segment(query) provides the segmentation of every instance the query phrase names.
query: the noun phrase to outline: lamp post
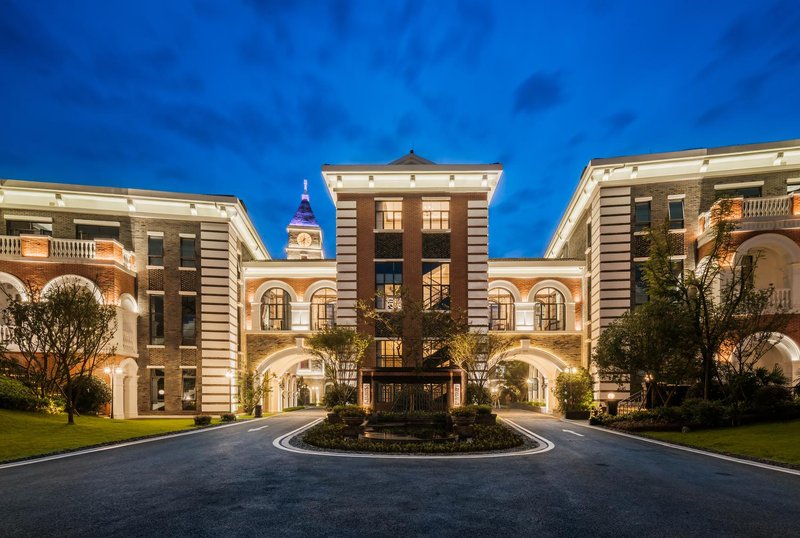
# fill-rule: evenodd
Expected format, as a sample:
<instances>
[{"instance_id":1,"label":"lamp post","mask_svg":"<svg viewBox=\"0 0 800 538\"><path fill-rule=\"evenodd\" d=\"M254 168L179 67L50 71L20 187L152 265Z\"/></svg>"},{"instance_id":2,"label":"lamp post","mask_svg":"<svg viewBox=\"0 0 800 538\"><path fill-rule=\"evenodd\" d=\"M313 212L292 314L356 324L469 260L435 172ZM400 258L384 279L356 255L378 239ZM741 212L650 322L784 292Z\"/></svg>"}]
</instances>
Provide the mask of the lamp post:
<instances>
[{"instance_id":1,"label":"lamp post","mask_svg":"<svg viewBox=\"0 0 800 538\"><path fill-rule=\"evenodd\" d=\"M231 412L232 406L232 383L234 375L234 370L230 369L226 371L225 375L229 380L229 412Z\"/></svg>"},{"instance_id":2,"label":"lamp post","mask_svg":"<svg viewBox=\"0 0 800 538\"><path fill-rule=\"evenodd\" d=\"M110 418L114 419L114 401L115 397L114 384L114 374L121 374L123 370L118 366L112 368L107 366L102 370L108 375L109 375L112 393L110 409Z\"/></svg>"}]
</instances>

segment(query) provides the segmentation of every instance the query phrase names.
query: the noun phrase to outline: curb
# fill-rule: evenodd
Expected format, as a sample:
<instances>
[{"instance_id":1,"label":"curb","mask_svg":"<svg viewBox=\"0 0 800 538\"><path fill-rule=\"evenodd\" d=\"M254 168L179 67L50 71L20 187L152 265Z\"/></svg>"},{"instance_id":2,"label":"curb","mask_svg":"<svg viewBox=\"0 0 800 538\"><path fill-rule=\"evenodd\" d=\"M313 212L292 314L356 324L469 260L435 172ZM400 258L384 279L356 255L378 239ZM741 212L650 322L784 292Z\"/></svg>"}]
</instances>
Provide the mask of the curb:
<instances>
[{"instance_id":1,"label":"curb","mask_svg":"<svg viewBox=\"0 0 800 538\"><path fill-rule=\"evenodd\" d=\"M331 452L323 450L307 450L292 446L288 443L292 438L325 419L320 418L283 435L273 440L273 446L281 450L299 454L332 457L367 458L373 459L440 460L471 459L485 459L543 454L553 449L555 445L550 441L522 427L510 420L500 417L502 421L506 422L513 428L519 431L524 435L536 441L540 446L526 450L512 452L492 453L462 454L393 454L356 452L358 453L336 452Z\"/></svg>"},{"instance_id":2,"label":"curb","mask_svg":"<svg viewBox=\"0 0 800 538\"><path fill-rule=\"evenodd\" d=\"M571 424L590 429L662 446L669 448L741 464L797 476L800 476L800 470L796 469L735 456L731 456L726 454L668 442L630 433L618 431L606 428L581 423L583 422L562 419L562 421Z\"/></svg>"},{"instance_id":3,"label":"curb","mask_svg":"<svg viewBox=\"0 0 800 538\"><path fill-rule=\"evenodd\" d=\"M199 434L245 424L251 424L271 417L264 417L259 419L251 419L223 424L201 427L195 430L180 430L148 436L131 438L78 448L20 459L0 463L0 470L50 461L115 449L141 444L185 436Z\"/></svg>"}]
</instances>

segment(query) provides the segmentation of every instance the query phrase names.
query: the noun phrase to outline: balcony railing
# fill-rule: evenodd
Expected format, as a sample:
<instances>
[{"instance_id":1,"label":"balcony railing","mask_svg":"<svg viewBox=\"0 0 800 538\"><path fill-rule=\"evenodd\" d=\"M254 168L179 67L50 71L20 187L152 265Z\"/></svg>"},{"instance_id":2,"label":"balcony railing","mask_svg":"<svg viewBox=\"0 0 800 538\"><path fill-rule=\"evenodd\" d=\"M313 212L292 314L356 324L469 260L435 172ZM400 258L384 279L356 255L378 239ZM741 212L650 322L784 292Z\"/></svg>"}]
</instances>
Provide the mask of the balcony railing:
<instances>
[{"instance_id":1,"label":"balcony railing","mask_svg":"<svg viewBox=\"0 0 800 538\"><path fill-rule=\"evenodd\" d=\"M20 256L21 245L20 238L12 236L0 236L0 255Z\"/></svg>"},{"instance_id":2,"label":"balcony railing","mask_svg":"<svg viewBox=\"0 0 800 538\"><path fill-rule=\"evenodd\" d=\"M123 245L114 239L103 239L87 240L56 238L42 235L23 235L21 236L0 236L0 256L11 256L42 259L46 258L78 260L98 260L115 262L129 270L136 271L135 253L124 249Z\"/></svg>"},{"instance_id":3,"label":"balcony railing","mask_svg":"<svg viewBox=\"0 0 800 538\"><path fill-rule=\"evenodd\" d=\"M745 221L752 221L746 225L742 224L740 229L762 229L765 221L770 222L774 219L784 217L788 219L800 216L800 194L793 193L784 196L749 198L740 197L726 199L730 205L730 211L727 216L728 220ZM698 220L700 232L704 233L714 224L713 219L721 201L716 201L709 210L699 215Z\"/></svg>"},{"instance_id":4,"label":"balcony railing","mask_svg":"<svg viewBox=\"0 0 800 538\"><path fill-rule=\"evenodd\" d=\"M792 296L790 288L775 288L769 302L769 306L773 308L788 309L792 309Z\"/></svg>"},{"instance_id":5,"label":"balcony railing","mask_svg":"<svg viewBox=\"0 0 800 538\"><path fill-rule=\"evenodd\" d=\"M115 354L130 357L138 357L137 334L138 313L120 307L116 307L117 321L117 330L109 344L109 347L116 346ZM12 334L13 327L6 325L0 325L0 342L8 344ZM18 351L17 345L8 345L9 351Z\"/></svg>"}]
</instances>

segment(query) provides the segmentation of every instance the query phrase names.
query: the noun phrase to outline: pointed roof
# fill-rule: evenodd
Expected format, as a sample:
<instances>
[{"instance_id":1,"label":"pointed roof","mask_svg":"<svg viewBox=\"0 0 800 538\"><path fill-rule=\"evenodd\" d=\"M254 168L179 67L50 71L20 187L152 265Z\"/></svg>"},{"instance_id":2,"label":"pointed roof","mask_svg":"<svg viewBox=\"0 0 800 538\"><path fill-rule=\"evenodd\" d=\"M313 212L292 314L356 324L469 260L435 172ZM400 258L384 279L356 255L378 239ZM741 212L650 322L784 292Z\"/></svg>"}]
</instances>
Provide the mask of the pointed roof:
<instances>
[{"instance_id":1,"label":"pointed roof","mask_svg":"<svg viewBox=\"0 0 800 538\"><path fill-rule=\"evenodd\" d=\"M302 195L300 204L294 216L288 226L313 227L320 227L316 219L310 204L307 188L307 180L304 180L304 190Z\"/></svg>"},{"instance_id":2,"label":"pointed roof","mask_svg":"<svg viewBox=\"0 0 800 538\"><path fill-rule=\"evenodd\" d=\"M412 148L409 153L389 163L389 165L431 165L435 164L435 163L416 154Z\"/></svg>"}]
</instances>

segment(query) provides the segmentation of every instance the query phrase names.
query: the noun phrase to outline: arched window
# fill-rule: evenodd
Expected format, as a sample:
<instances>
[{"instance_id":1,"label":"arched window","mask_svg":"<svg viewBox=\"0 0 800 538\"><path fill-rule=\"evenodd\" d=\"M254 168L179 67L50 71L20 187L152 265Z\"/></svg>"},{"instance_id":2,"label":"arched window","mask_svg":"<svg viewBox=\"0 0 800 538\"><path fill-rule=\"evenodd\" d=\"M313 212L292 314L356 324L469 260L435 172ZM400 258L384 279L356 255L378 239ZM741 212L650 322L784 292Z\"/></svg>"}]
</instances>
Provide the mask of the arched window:
<instances>
[{"instance_id":1,"label":"arched window","mask_svg":"<svg viewBox=\"0 0 800 538\"><path fill-rule=\"evenodd\" d=\"M562 293L556 289L551 287L541 288L534 296L535 314L535 325L534 330L541 331L557 331L565 329L566 309L565 299Z\"/></svg>"},{"instance_id":2,"label":"arched window","mask_svg":"<svg viewBox=\"0 0 800 538\"><path fill-rule=\"evenodd\" d=\"M291 325L290 296L285 290L278 288L270 288L262 295L261 302L261 326L262 330L291 330Z\"/></svg>"},{"instance_id":3,"label":"arched window","mask_svg":"<svg viewBox=\"0 0 800 538\"><path fill-rule=\"evenodd\" d=\"M334 290L330 288L322 288L313 294L311 300L311 330L318 330L330 327L335 324L336 304L336 295Z\"/></svg>"},{"instance_id":4,"label":"arched window","mask_svg":"<svg viewBox=\"0 0 800 538\"><path fill-rule=\"evenodd\" d=\"M489 330L510 331L515 329L514 312L514 299L512 295L508 290L501 288L496 288L488 291L489 309Z\"/></svg>"}]
</instances>

